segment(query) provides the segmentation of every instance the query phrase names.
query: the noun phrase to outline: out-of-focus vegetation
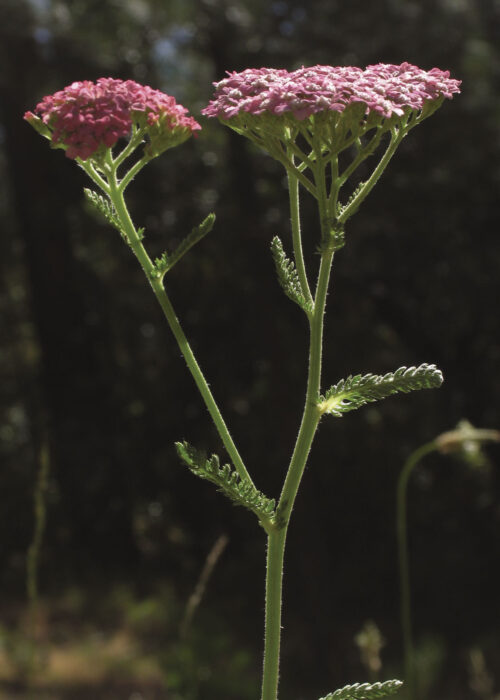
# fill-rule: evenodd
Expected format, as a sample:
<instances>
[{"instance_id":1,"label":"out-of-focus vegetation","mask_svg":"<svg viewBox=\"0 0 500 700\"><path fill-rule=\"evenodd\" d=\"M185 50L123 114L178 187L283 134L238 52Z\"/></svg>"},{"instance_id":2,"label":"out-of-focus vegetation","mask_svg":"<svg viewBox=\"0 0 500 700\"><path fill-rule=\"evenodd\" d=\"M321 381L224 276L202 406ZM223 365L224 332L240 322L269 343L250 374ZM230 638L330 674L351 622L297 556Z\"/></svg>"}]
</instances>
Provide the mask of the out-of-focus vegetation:
<instances>
[{"instance_id":1,"label":"out-of-focus vegetation","mask_svg":"<svg viewBox=\"0 0 500 700\"><path fill-rule=\"evenodd\" d=\"M477 427L500 427L500 339L498 313L500 254L500 5L494 0L381 0L375 3L322 0L172 0L91 1L3 0L0 5L0 316L0 556L0 679L14 698L30 651L25 599L25 557L33 532L33 491L41 446L48 433L51 458L46 531L40 560L41 603L37 627L42 665L34 679L51 697L238 698L255 697L261 656L264 563L263 538L252 520L179 465L172 443L184 439L220 452L217 437L134 259L115 233L84 206L84 174L33 132L21 117L44 96L76 80L108 76L134 79L173 94L196 118L211 96L211 81L249 66L297 67L303 64L355 64L410 61L428 69L436 65L463 80L462 93L409 136L376 189L349 227L347 245L337 256L326 333L325 384L353 372L387 372L403 365L436 362L446 375L441 390L393 399L322 426L298 503L287 556L282 677L284 698L316 698L330 688L363 679L365 672L353 637L373 618L384 637L381 676L392 677L401 671L394 502L398 470L411 450L466 417ZM167 281L171 296L227 420L261 489L275 496L295 437L305 382L305 323L276 283L269 245L276 232L286 240L289 222L282 170L275 162L223 127L202 118L201 135L149 165L130 189L131 208L153 254L170 248L212 209L218 214L215 230L174 269ZM409 502L416 639L427 662L430 698L492 697L500 688L500 563L500 488L498 450L490 448L490 469L479 471L432 456L416 475ZM186 640L180 642L177 628L208 551L221 532L230 533L230 544L217 565ZM314 260L316 221L305 202L303 230L312 232L306 254Z\"/></svg>"}]
</instances>

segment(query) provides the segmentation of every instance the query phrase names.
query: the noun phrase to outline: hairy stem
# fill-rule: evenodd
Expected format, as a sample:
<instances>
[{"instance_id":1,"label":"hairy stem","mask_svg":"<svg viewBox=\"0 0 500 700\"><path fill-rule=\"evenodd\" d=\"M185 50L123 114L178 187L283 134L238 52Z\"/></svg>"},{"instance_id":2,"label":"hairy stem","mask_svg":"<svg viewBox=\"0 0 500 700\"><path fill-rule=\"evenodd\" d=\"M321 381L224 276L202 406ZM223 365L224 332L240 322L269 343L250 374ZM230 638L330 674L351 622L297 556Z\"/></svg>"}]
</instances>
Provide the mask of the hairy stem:
<instances>
[{"instance_id":1,"label":"hairy stem","mask_svg":"<svg viewBox=\"0 0 500 700\"><path fill-rule=\"evenodd\" d=\"M334 251L327 251L322 255L317 286L314 312L310 322L310 343L308 380L305 405L301 424L290 464L280 498L277 510L278 517L281 522L288 523L313 440L321 415L317 406L321 380L323 322L329 278Z\"/></svg>"},{"instance_id":2,"label":"hairy stem","mask_svg":"<svg viewBox=\"0 0 500 700\"><path fill-rule=\"evenodd\" d=\"M325 248L322 254L314 303L314 310L309 319L310 327L310 340L308 378L304 411L295 446L278 505L275 529L269 532L268 537L266 585L266 608L264 662L262 693L262 700L277 700L278 694L283 572L283 566L286 537L291 514L313 440L320 418L317 403L320 391L323 335L323 323L329 279L334 252ZM326 196L320 200L320 217L323 222L326 215Z\"/></svg>"},{"instance_id":3,"label":"hairy stem","mask_svg":"<svg viewBox=\"0 0 500 700\"><path fill-rule=\"evenodd\" d=\"M299 182L294 172L287 168L288 187L289 192L292 233L294 255L296 267L300 282L303 295L307 303L313 301L307 277L303 255L302 246L300 219L299 196ZM292 162L294 161L294 157L292 153L288 153Z\"/></svg>"},{"instance_id":4,"label":"hairy stem","mask_svg":"<svg viewBox=\"0 0 500 700\"><path fill-rule=\"evenodd\" d=\"M133 129L133 133L131 139L125 147L118 155L113 162L116 169L131 155L143 140L145 134L147 130L145 127L139 129L134 126Z\"/></svg>"},{"instance_id":5,"label":"hairy stem","mask_svg":"<svg viewBox=\"0 0 500 700\"><path fill-rule=\"evenodd\" d=\"M116 179L115 169L111 170L109 177L109 194L128 240L135 255L142 267L148 279L167 320L189 369L222 441L233 463L236 470L242 479L253 485L252 480L236 447L206 380L197 362L161 280L154 265L146 251L135 228L125 203L122 190Z\"/></svg>"},{"instance_id":6,"label":"hairy stem","mask_svg":"<svg viewBox=\"0 0 500 700\"><path fill-rule=\"evenodd\" d=\"M383 156L367 181L363 185L356 196L350 202L345 208L339 218L339 223L345 223L357 210L362 202L368 195L376 184L390 161L407 132L405 128L402 126L398 129L394 126L391 131L391 139L387 148Z\"/></svg>"},{"instance_id":7,"label":"hairy stem","mask_svg":"<svg viewBox=\"0 0 500 700\"><path fill-rule=\"evenodd\" d=\"M150 157L144 156L139 160L135 164L127 173L123 179L120 183L120 189L122 194L128 186L141 169L150 161Z\"/></svg>"},{"instance_id":8,"label":"hairy stem","mask_svg":"<svg viewBox=\"0 0 500 700\"><path fill-rule=\"evenodd\" d=\"M262 700L277 700L278 695L281 627L282 597L283 569L284 557L287 529L287 525L279 529L275 529L268 534L267 549L265 622L265 635L264 658L262 686Z\"/></svg>"}]
</instances>

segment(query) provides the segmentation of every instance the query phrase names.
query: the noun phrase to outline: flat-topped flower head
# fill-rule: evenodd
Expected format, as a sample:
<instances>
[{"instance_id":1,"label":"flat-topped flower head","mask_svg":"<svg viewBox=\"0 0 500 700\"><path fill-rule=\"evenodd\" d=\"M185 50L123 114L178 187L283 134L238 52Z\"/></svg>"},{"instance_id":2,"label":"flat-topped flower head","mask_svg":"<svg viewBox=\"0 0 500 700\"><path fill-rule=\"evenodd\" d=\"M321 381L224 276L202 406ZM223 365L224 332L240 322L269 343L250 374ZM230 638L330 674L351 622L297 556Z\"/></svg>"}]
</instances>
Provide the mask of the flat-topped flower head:
<instances>
[{"instance_id":1,"label":"flat-topped flower head","mask_svg":"<svg viewBox=\"0 0 500 700\"><path fill-rule=\"evenodd\" d=\"M365 117L373 113L389 119L394 114L400 117L407 110L421 111L427 103L451 97L459 91L460 81L449 78L449 72L434 68L428 72L408 63L399 65L381 64L368 66L365 70L355 67L335 67L319 65L290 72L278 69L247 69L240 73L229 73L228 77L215 84L215 97L202 112L206 116L219 118L230 123L237 115L288 115L300 122L313 115L324 112L343 113L350 105L362 103Z\"/></svg>"},{"instance_id":2,"label":"flat-topped flower head","mask_svg":"<svg viewBox=\"0 0 500 700\"><path fill-rule=\"evenodd\" d=\"M54 146L64 148L68 158L86 160L116 145L119 139L130 137L133 127L144 130L149 142L145 153L152 158L165 150L184 141L201 127L173 97L147 86L143 86L131 80L124 81L110 78L101 78L95 83L88 81L76 82L54 94L43 98L34 111L25 113L25 119L41 133L49 138Z\"/></svg>"},{"instance_id":3,"label":"flat-topped flower head","mask_svg":"<svg viewBox=\"0 0 500 700\"><path fill-rule=\"evenodd\" d=\"M284 165L288 174L294 177L321 203L324 230L330 226L339 231L374 186L398 146L411 129L433 113L447 99L460 91L460 81L451 78L449 72L436 68L426 71L408 63L397 65L380 63L363 69L351 66L324 66L302 67L292 72L282 69L264 68L228 73L227 77L216 83L214 97L202 112L207 117L217 117L220 121L251 140ZM345 205L339 204L339 191L353 175L362 162L374 154L384 139L387 147L379 163L365 182L358 183Z\"/></svg>"},{"instance_id":4,"label":"flat-topped flower head","mask_svg":"<svg viewBox=\"0 0 500 700\"><path fill-rule=\"evenodd\" d=\"M366 69L350 66L324 66L303 67L292 72L282 69L264 68L228 73L227 77L215 84L215 96L202 112L205 116L217 118L261 147L284 165L288 173L292 172L313 196L319 197L318 183L325 180L324 166L329 162L332 186L337 192L363 161L375 152L385 134L390 133L390 149L383 161L383 168L404 136L416 125L431 114L448 98L459 92L460 81L450 78L449 72L436 68L426 71L408 63L370 65ZM341 173L338 155L344 152L353 154L352 162Z\"/></svg>"}]
</instances>

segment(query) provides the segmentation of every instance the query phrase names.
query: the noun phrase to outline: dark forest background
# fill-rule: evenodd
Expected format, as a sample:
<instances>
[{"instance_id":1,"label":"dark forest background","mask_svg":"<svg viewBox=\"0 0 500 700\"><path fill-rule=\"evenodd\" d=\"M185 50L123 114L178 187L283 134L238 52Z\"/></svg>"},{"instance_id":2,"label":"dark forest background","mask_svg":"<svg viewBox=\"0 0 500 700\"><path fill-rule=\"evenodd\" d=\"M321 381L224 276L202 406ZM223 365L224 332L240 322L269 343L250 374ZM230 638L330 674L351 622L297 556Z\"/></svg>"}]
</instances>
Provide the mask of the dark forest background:
<instances>
[{"instance_id":1,"label":"dark forest background","mask_svg":"<svg viewBox=\"0 0 500 700\"><path fill-rule=\"evenodd\" d=\"M170 249L212 210L218 215L215 230L166 277L171 297L219 404L260 489L277 496L294 440L304 396L307 331L302 313L280 292L268 247L274 234L289 240L287 197L281 166L218 123L198 116L227 69L412 62L426 69L436 66L463 80L462 91L407 138L379 184L348 227L346 247L337 255L326 325L325 386L356 372L386 373L402 365L437 363L446 377L442 389L394 398L321 425L292 521L286 564L282 683L282 698L312 700L342 684L369 679L353 637L372 619L385 638L380 679L402 675L395 527L395 487L403 462L414 449L466 418L477 427L500 428L500 337L498 320L500 253L500 4L494 0L350 0L156 0L100 1L0 0L0 387L0 632L5 650L22 627L25 604L25 555L33 533L33 489L45 441L51 446L47 520L40 565L40 592L45 612L42 642L82 634L89 625L105 634L127 624L158 662L163 674L157 687L135 684L140 698L257 698L263 621L264 536L249 513L234 508L208 484L197 480L180 464L172 444L181 438L222 455L220 442L138 265L117 235L84 204L85 175L58 151L53 151L21 118L44 96L74 81L108 76L135 80L174 95L204 126L199 136L148 165L128 192L134 220L145 227L149 252ZM491 698L500 691L500 477L498 448L489 448L489 466L478 471L451 457L429 456L411 481L409 509L415 632L434 698ZM190 644L178 642L177 625L211 546L223 532L230 537L194 619ZM306 255L315 265L316 225L314 208L304 200ZM491 681L489 695L479 690L474 657ZM96 690L80 696L76 687L57 697L116 697Z\"/></svg>"}]
</instances>

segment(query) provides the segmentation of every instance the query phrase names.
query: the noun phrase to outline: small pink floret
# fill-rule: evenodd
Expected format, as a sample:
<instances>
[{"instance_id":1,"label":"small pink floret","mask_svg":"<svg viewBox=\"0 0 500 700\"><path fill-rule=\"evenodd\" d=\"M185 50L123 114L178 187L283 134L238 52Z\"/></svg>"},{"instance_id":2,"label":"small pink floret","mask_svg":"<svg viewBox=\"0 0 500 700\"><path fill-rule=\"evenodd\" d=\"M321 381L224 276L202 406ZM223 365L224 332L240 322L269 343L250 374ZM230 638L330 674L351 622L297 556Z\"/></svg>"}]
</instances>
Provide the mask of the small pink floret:
<instances>
[{"instance_id":1,"label":"small pink floret","mask_svg":"<svg viewBox=\"0 0 500 700\"><path fill-rule=\"evenodd\" d=\"M49 128L52 132L52 140L54 144L63 144L67 146L66 155L70 158L88 159L102 147L113 147L119 139L130 136L132 125L145 117L145 122L149 125L155 124L161 119L165 131L184 130L189 133L193 133L202 128L193 118L187 115L187 109L177 103L173 97L147 86L143 86L131 80L124 81L111 78L99 78L96 83L89 81L75 82L62 90L44 98L35 108L35 112ZM36 115L28 111L24 118L28 121Z\"/></svg>"},{"instance_id":2,"label":"small pink floret","mask_svg":"<svg viewBox=\"0 0 500 700\"><path fill-rule=\"evenodd\" d=\"M240 114L260 115L265 113L279 115L287 113L300 121L316 113L328 111L342 112L352 103L365 103L367 116L372 111L384 117L390 117L394 114L401 116L406 108L421 110L426 102L438 100L442 97L450 99L454 93L459 93L460 81L450 78L449 72L436 68L426 71L408 63L399 65L387 64L370 65L365 69L347 66L335 67L318 65L313 67L304 67L292 72L280 69L260 68L228 73L228 77L215 84L215 97L201 113L207 116L228 120Z\"/></svg>"}]
</instances>

